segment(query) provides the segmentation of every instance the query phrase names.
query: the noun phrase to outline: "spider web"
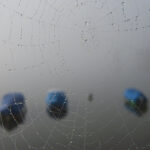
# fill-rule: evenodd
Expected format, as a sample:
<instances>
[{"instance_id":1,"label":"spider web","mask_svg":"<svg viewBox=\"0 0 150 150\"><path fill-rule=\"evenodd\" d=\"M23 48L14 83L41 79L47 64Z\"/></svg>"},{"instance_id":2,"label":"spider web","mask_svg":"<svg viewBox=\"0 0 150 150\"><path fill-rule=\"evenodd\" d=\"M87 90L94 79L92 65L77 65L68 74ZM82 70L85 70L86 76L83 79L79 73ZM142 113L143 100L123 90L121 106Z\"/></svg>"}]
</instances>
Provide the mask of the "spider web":
<instances>
[{"instance_id":1,"label":"spider web","mask_svg":"<svg viewBox=\"0 0 150 150\"><path fill-rule=\"evenodd\" d=\"M0 150L19 150L23 149L28 150L90 150L118 150L122 149L129 150L146 150L150 149L150 142L147 140L150 138L149 129L150 121L148 113L139 118L128 112L122 106L122 95L117 93L122 93L123 89L129 86L134 86L145 90L148 97L149 95L149 79L150 71L149 63L150 13L150 0L144 0L72 0L0 0L0 65L1 97L8 92L21 91L26 96L27 113L23 124L18 124L16 128L8 132L2 124L0 131ZM46 112L44 100L48 89L58 87L64 89L67 94L69 102L69 109L67 115L61 119L55 118L50 118ZM94 94L94 101L88 101L88 94L92 91Z\"/></svg>"}]
</instances>

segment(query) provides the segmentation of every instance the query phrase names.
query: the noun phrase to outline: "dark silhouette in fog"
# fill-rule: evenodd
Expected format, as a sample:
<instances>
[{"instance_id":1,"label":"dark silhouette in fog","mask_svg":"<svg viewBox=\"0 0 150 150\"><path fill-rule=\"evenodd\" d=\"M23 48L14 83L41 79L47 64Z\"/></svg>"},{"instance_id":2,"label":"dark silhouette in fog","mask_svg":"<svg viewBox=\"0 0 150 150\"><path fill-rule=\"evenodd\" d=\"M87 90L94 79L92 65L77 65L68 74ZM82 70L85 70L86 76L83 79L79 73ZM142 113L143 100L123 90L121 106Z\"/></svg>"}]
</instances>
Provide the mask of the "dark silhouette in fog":
<instances>
[{"instance_id":1,"label":"dark silhouette in fog","mask_svg":"<svg viewBox=\"0 0 150 150\"><path fill-rule=\"evenodd\" d=\"M93 94L91 92L88 96L88 100L91 101L93 101Z\"/></svg>"}]
</instances>

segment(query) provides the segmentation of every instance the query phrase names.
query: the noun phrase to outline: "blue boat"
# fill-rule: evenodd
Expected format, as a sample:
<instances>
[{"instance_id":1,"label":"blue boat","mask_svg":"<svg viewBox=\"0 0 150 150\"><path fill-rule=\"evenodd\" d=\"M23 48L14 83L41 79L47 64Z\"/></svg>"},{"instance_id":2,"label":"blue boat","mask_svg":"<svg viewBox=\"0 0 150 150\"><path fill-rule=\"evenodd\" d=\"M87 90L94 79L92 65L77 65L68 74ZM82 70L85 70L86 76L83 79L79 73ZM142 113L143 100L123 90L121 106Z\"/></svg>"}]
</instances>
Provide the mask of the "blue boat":
<instances>
[{"instance_id":1,"label":"blue boat","mask_svg":"<svg viewBox=\"0 0 150 150\"><path fill-rule=\"evenodd\" d=\"M133 88L131 88L127 89L124 93L124 97L130 102L134 104L136 104L140 102L143 102L145 99L145 95L144 97L143 93L138 90Z\"/></svg>"},{"instance_id":2,"label":"blue boat","mask_svg":"<svg viewBox=\"0 0 150 150\"><path fill-rule=\"evenodd\" d=\"M23 94L19 93L9 93L5 95L4 96L2 100L2 105L0 107L0 111L1 115L8 115L12 114L15 115L20 113L20 110L21 112L25 104L25 100Z\"/></svg>"},{"instance_id":3,"label":"blue boat","mask_svg":"<svg viewBox=\"0 0 150 150\"><path fill-rule=\"evenodd\" d=\"M46 98L46 103L48 107L49 109L50 107L50 109L55 111L56 109L56 111L59 110L66 110L67 108L67 99L66 95L63 91L59 90L53 90L49 92Z\"/></svg>"},{"instance_id":4,"label":"blue boat","mask_svg":"<svg viewBox=\"0 0 150 150\"><path fill-rule=\"evenodd\" d=\"M140 91L136 89L132 88L127 89L124 93L124 96L126 100L125 105L126 108L130 111L134 113L139 116L140 116L146 112L147 112L147 99L145 95Z\"/></svg>"}]
</instances>

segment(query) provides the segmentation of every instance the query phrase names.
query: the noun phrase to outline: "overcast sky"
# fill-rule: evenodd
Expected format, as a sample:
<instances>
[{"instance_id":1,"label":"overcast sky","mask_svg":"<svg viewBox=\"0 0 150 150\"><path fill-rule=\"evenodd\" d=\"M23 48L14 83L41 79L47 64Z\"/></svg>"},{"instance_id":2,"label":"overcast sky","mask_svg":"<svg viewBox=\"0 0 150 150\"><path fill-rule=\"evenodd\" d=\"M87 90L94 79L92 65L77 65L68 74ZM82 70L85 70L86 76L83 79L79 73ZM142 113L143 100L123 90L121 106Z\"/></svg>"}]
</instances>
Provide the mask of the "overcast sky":
<instances>
[{"instance_id":1,"label":"overcast sky","mask_svg":"<svg viewBox=\"0 0 150 150\"><path fill-rule=\"evenodd\" d=\"M31 1L23 0L6 0L8 1L1 0L0 3L0 79L2 92L9 91L39 87L40 86L46 89L51 88L63 87L66 88L75 88L89 89L95 87L100 87L104 85L112 86L116 83L118 83L124 87L125 85L134 86L141 86L150 81L150 58L150 1L146 0L90 0L29 0Z\"/></svg>"}]
</instances>

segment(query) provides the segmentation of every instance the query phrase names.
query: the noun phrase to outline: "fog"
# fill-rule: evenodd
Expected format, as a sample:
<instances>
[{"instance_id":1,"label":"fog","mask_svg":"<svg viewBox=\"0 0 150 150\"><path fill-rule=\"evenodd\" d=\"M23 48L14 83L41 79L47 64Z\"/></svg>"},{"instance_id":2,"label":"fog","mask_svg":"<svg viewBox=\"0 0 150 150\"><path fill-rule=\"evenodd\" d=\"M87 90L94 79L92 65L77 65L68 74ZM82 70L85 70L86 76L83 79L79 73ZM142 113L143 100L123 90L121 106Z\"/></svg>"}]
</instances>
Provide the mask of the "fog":
<instances>
[{"instance_id":1,"label":"fog","mask_svg":"<svg viewBox=\"0 0 150 150\"><path fill-rule=\"evenodd\" d=\"M35 107L41 110L40 105L44 106L43 101L48 90L52 88L59 88L73 94L86 93L92 92L101 95L100 99L106 99L105 104L116 103L115 99L119 100L124 90L129 87L135 87L145 92L147 96L150 96L149 92L150 86L150 1L147 0L66 0L0 0L0 94L1 99L5 93L18 91L24 93L27 99L27 105L37 106ZM35 114L30 118L33 118L39 114L33 110ZM98 109L95 102L92 108ZM30 109L28 114L31 114ZM21 130L25 128L23 126Z\"/></svg>"}]
</instances>

